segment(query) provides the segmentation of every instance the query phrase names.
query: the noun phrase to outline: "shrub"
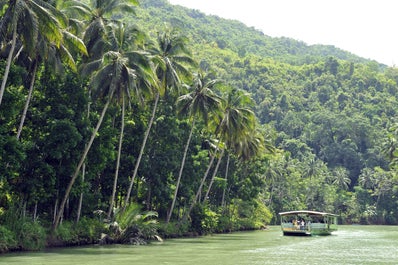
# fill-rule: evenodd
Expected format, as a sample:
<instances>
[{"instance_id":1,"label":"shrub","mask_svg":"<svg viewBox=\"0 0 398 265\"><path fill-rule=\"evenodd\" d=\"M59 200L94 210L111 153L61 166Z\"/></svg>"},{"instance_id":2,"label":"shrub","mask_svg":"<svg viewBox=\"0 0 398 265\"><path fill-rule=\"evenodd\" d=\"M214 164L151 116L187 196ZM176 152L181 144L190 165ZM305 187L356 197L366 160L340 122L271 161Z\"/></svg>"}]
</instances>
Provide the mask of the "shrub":
<instances>
[{"instance_id":1,"label":"shrub","mask_svg":"<svg viewBox=\"0 0 398 265\"><path fill-rule=\"evenodd\" d=\"M104 223L97 219L82 218L77 225L75 225L74 229L76 234L79 239L79 244L90 244L98 242L101 236L101 233L108 233L108 230Z\"/></svg>"},{"instance_id":2,"label":"shrub","mask_svg":"<svg viewBox=\"0 0 398 265\"><path fill-rule=\"evenodd\" d=\"M3 253L16 248L17 244L16 240L15 235L12 231L9 230L5 227L0 225L0 253Z\"/></svg>"},{"instance_id":3,"label":"shrub","mask_svg":"<svg viewBox=\"0 0 398 265\"><path fill-rule=\"evenodd\" d=\"M217 231L219 219L219 215L215 212L210 209L207 205L203 205L198 203L193 208L191 212L191 226L192 230L202 235L205 234L213 233L213 232Z\"/></svg>"},{"instance_id":4,"label":"shrub","mask_svg":"<svg viewBox=\"0 0 398 265\"><path fill-rule=\"evenodd\" d=\"M165 238L169 238L180 237L188 234L189 230L189 223L187 222L171 222L167 223L160 223L159 225L158 232L161 237Z\"/></svg>"},{"instance_id":5,"label":"shrub","mask_svg":"<svg viewBox=\"0 0 398 265\"><path fill-rule=\"evenodd\" d=\"M63 244L68 245L72 245L76 244L77 240L77 236L74 232L72 223L68 221L63 221L62 224L60 224L54 232L56 232L54 234L57 240L61 241Z\"/></svg>"},{"instance_id":6,"label":"shrub","mask_svg":"<svg viewBox=\"0 0 398 265\"><path fill-rule=\"evenodd\" d=\"M115 239L117 242L131 244L145 244L147 239L161 239L158 235L157 228L157 213L152 211L142 212L141 207L137 204L131 204L123 211L118 210L115 214L115 220L110 226L111 237Z\"/></svg>"},{"instance_id":7,"label":"shrub","mask_svg":"<svg viewBox=\"0 0 398 265\"><path fill-rule=\"evenodd\" d=\"M46 244L46 233L45 229L41 226L39 222L35 222L26 220L27 219L22 219L21 221L20 219L21 224L20 229L16 232L17 236L18 244L22 251L23 250L39 250L44 248Z\"/></svg>"}]
</instances>

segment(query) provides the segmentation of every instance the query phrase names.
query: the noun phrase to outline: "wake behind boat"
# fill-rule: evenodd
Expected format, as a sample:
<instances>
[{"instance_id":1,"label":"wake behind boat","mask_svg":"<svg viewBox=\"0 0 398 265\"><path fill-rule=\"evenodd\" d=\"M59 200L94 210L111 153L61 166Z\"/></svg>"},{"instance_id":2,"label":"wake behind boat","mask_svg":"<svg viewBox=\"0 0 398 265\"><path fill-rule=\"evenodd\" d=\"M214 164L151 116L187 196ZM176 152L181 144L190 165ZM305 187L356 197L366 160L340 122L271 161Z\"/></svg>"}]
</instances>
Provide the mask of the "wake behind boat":
<instances>
[{"instance_id":1,"label":"wake behind boat","mask_svg":"<svg viewBox=\"0 0 398 265\"><path fill-rule=\"evenodd\" d=\"M330 235L332 232L337 230L337 217L339 216L331 213L313 211L303 210L298 211L293 211L283 212L279 213L281 220L281 228L283 232L283 235L295 235L299 236L322 235Z\"/></svg>"}]
</instances>

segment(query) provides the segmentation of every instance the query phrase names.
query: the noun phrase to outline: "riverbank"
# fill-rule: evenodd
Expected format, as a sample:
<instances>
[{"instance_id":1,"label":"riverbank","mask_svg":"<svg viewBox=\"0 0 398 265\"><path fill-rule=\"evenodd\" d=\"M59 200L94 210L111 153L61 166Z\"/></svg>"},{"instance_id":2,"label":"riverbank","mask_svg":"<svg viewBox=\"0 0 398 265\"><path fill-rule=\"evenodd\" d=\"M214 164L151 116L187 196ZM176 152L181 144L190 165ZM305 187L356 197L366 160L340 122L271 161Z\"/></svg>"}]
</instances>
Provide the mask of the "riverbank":
<instances>
[{"instance_id":1,"label":"riverbank","mask_svg":"<svg viewBox=\"0 0 398 265\"><path fill-rule=\"evenodd\" d=\"M261 230L220 234L190 238L169 239L162 242L154 242L144 247L133 247L126 245L114 245L104 246L94 245L71 248L55 248L37 252L11 253L1 256L0 264L28 265L67 265L71 264L94 265L101 265L114 264L123 265L138 264L143 265L164 264L183 265L188 264L251 265L260 264L267 265L302 264L320 264L324 265L341 264L361 265L382 264L395 264L398 259L398 252L395 245L398 240L398 231L396 226L348 225L341 225L338 230L330 236L292 237L283 236L279 226L272 226L266 231Z\"/></svg>"},{"instance_id":2,"label":"riverbank","mask_svg":"<svg viewBox=\"0 0 398 265\"><path fill-rule=\"evenodd\" d=\"M167 224L163 222L157 223L149 228L148 224L146 227L135 226L128 231L123 232L129 236L122 236L122 231L110 225L96 219L83 219L77 224L69 222L64 222L54 231L50 230L50 225L44 226L37 222L25 222L17 233L9 230L4 226L0 225L0 254L16 252L23 252L40 251L47 249L82 246L107 245L114 245L118 244L133 245L144 245L151 242L162 241L165 239L188 238L195 238L206 235L213 234L226 234L234 232L258 230L265 229L265 225L255 227L253 226L218 227L218 229L206 230L202 229L199 231L193 230L191 223L184 223L171 222Z\"/></svg>"}]
</instances>

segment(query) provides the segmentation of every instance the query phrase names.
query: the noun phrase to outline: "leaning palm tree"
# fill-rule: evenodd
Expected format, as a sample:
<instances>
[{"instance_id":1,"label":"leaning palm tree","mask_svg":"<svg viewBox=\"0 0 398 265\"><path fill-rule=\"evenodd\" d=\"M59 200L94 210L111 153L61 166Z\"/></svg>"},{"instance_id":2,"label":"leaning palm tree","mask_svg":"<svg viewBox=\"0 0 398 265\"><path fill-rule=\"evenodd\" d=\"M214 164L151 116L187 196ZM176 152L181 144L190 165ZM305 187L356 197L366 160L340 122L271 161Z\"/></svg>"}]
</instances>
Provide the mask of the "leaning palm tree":
<instances>
[{"instance_id":1,"label":"leaning palm tree","mask_svg":"<svg viewBox=\"0 0 398 265\"><path fill-rule=\"evenodd\" d=\"M240 138L248 131L254 131L255 117L254 112L247 106L252 103L250 96L242 90L233 89L231 90L227 90L226 97L223 101L222 114L214 119L211 120L215 133L219 140L214 149L213 153L210 154L210 161L194 198L188 210L184 215L183 220L186 220L198 200L205 182L218 152L222 150L223 145L229 146L234 138ZM214 172L212 178L214 178L217 172ZM219 159L223 158L220 155Z\"/></svg>"},{"instance_id":2,"label":"leaning palm tree","mask_svg":"<svg viewBox=\"0 0 398 265\"><path fill-rule=\"evenodd\" d=\"M67 2L66 7L68 11L81 17L86 25L83 36L84 43L86 44L89 56L88 61L98 59L102 57L103 53L108 50L107 45L108 45L107 40L110 28L108 27L111 23L118 22L111 17L116 13L114 12L134 13L134 7L138 5L138 0L90 0L89 3L77 0L72 0Z\"/></svg>"},{"instance_id":3,"label":"leaning palm tree","mask_svg":"<svg viewBox=\"0 0 398 265\"><path fill-rule=\"evenodd\" d=\"M177 100L180 115L181 114L187 115L191 121L191 129L186 143L177 181L171 206L168 212L166 222L169 222L173 211L177 196L188 150L193 132L195 127L195 122L196 118L201 117L205 124L208 124L209 114L214 113L220 110L221 104L221 99L214 91L214 87L220 82L214 79L207 81L205 76L198 72L195 76L192 86L190 87L192 91L185 95L180 96Z\"/></svg>"},{"instance_id":4,"label":"leaning palm tree","mask_svg":"<svg viewBox=\"0 0 398 265\"><path fill-rule=\"evenodd\" d=\"M254 134L256 122L255 115L253 111L248 106L252 104L252 100L249 94L241 90L233 89L227 93L226 98L224 102L222 118L216 128L216 135L225 143L226 147L232 147L236 142L240 142L243 144L251 144L255 141L249 141L249 136ZM207 199L217 172L219 163L224 154L224 149L220 153L219 161L212 175L209 186L205 195L204 200ZM242 149L239 151L243 152L250 149Z\"/></svg>"},{"instance_id":5,"label":"leaning palm tree","mask_svg":"<svg viewBox=\"0 0 398 265\"><path fill-rule=\"evenodd\" d=\"M108 213L108 219L110 219L114 204L118 180L118 179L124 130L126 101L129 103L133 98L143 105L143 101L145 96L151 93L151 88L156 86L156 80L150 64L146 57L146 54L140 51L138 46L136 48L134 43L140 43L140 40L146 35L132 27L125 26L125 23L118 23L114 24L110 40L114 48L129 59L129 66L135 71L134 90L130 91L130 87L122 83L115 92L115 99L118 104L121 105L122 112L121 119L121 124L115 173L113 186Z\"/></svg>"},{"instance_id":6,"label":"leaning palm tree","mask_svg":"<svg viewBox=\"0 0 398 265\"><path fill-rule=\"evenodd\" d=\"M230 160L230 151L238 157L240 161L248 161L262 153L264 148L269 151L273 151L271 146L267 147L264 143L264 136L258 129L253 132L247 131L239 140L238 138L231 142L231 146L228 146L228 154L226 168L224 178L224 182L227 183L228 177L229 168ZM225 200L227 185L225 185L223 189L222 199L221 202L221 206L225 206ZM209 192L211 185L209 185Z\"/></svg>"},{"instance_id":7,"label":"leaning palm tree","mask_svg":"<svg viewBox=\"0 0 398 265\"><path fill-rule=\"evenodd\" d=\"M10 0L6 11L0 22L0 31L1 37L0 41L3 45L9 41L10 48L6 63L6 67L4 73L0 89L0 106L4 94L9 73L10 68L14 57L14 52L18 42L22 44L24 50L31 56L35 58L36 49L40 33L47 42L52 43L59 48L63 38L62 29L67 24L67 20L63 13L47 2L40 0L33 0L29 1L21 0Z\"/></svg>"},{"instance_id":8,"label":"leaning palm tree","mask_svg":"<svg viewBox=\"0 0 398 265\"><path fill-rule=\"evenodd\" d=\"M132 189L146 144L155 116L160 96L166 93L173 93L178 94L182 84L181 78L189 77L191 73L187 67L196 65L194 61L190 56L190 52L187 50L186 45L187 39L175 32L171 31L164 31L166 32L159 33L156 44L149 49L154 65L154 70L159 81L159 85L155 91L155 97L151 115L143 140L130 183L125 199L124 208L128 205Z\"/></svg>"},{"instance_id":9,"label":"leaning palm tree","mask_svg":"<svg viewBox=\"0 0 398 265\"><path fill-rule=\"evenodd\" d=\"M25 105L17 132L17 139L19 139L22 131L26 116L29 107L33 92L37 69L39 64L46 61L46 67L50 66L54 71L58 73L62 71L65 65L74 71L77 71L76 63L74 57L75 54L80 54L87 55L87 50L82 40L65 29L62 29L62 42L58 46L48 40L43 34L39 33L36 51L33 58L28 56L32 63L31 79L30 82L28 96L25 102Z\"/></svg>"},{"instance_id":10,"label":"leaning palm tree","mask_svg":"<svg viewBox=\"0 0 398 265\"><path fill-rule=\"evenodd\" d=\"M133 86L135 85L136 73L128 64L129 59L119 52L111 51L105 53L103 57L96 62L100 68L92 75L90 84L97 98L105 98L105 103L99 119L95 128L92 133L91 137L84 150L77 167L74 172L68 185L56 216L53 227L54 229L58 227L63 213L66 202L69 197L69 194L85 160L98 131L101 125L106 112L115 94L120 88L125 86L127 90L134 90Z\"/></svg>"}]
</instances>

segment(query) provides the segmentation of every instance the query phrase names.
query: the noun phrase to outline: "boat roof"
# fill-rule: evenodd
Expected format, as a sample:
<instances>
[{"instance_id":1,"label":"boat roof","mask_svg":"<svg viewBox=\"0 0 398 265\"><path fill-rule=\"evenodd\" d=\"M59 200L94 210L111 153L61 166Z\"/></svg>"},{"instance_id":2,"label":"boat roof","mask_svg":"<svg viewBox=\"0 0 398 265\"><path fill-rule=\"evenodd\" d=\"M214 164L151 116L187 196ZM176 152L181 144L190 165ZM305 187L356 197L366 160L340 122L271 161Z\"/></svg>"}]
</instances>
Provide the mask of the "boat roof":
<instances>
[{"instance_id":1,"label":"boat roof","mask_svg":"<svg viewBox=\"0 0 398 265\"><path fill-rule=\"evenodd\" d=\"M311 215L328 216L338 216L338 215L330 213L324 212L313 211L305 210L296 210L298 211L293 211L281 212L278 214L282 216L289 215L293 215L304 214Z\"/></svg>"}]
</instances>

